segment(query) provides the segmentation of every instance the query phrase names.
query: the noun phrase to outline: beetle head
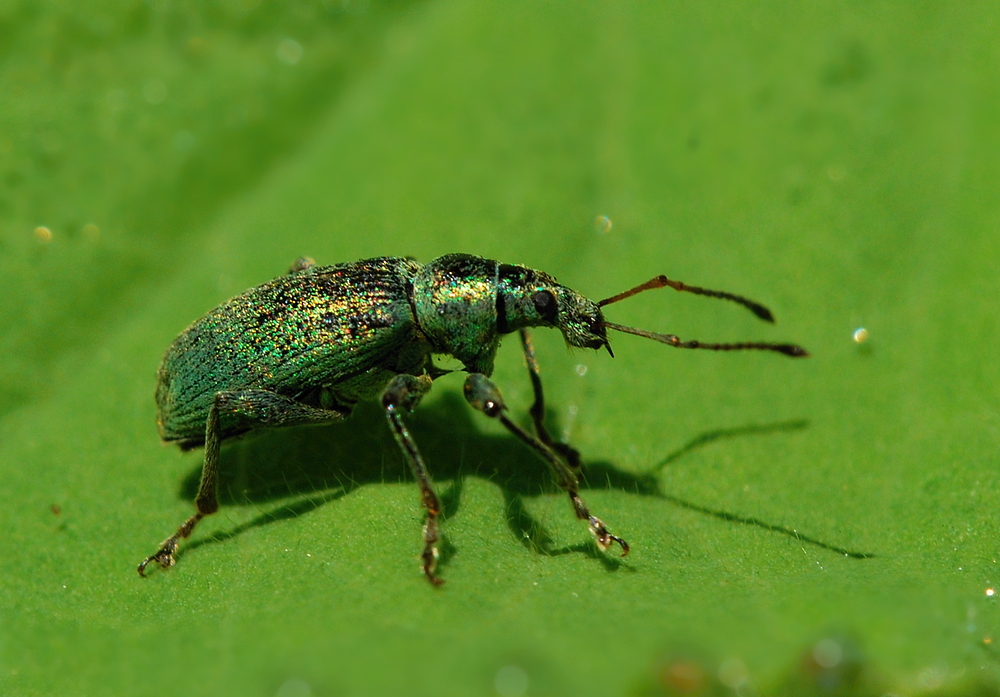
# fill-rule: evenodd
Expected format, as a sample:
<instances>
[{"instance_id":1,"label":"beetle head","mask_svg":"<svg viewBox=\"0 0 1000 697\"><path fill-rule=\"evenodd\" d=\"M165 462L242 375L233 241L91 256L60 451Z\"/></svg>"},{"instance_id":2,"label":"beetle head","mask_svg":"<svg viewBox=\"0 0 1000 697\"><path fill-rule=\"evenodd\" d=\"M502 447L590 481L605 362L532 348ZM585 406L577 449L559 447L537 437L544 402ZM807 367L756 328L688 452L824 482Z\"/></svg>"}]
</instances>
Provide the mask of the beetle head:
<instances>
[{"instance_id":1,"label":"beetle head","mask_svg":"<svg viewBox=\"0 0 1000 697\"><path fill-rule=\"evenodd\" d=\"M559 329L570 346L597 349L608 346L604 317L598 305L575 291L558 283L553 277L540 271L517 265L503 264L498 266L497 309L497 329L500 334L506 334L524 327L550 327Z\"/></svg>"},{"instance_id":2,"label":"beetle head","mask_svg":"<svg viewBox=\"0 0 1000 697\"><path fill-rule=\"evenodd\" d=\"M566 287L557 285L549 292L555 299L557 310L554 324L559 328L568 344L575 347L595 349L607 348L610 354L611 350L607 337L607 328L603 314L597 303Z\"/></svg>"}]
</instances>

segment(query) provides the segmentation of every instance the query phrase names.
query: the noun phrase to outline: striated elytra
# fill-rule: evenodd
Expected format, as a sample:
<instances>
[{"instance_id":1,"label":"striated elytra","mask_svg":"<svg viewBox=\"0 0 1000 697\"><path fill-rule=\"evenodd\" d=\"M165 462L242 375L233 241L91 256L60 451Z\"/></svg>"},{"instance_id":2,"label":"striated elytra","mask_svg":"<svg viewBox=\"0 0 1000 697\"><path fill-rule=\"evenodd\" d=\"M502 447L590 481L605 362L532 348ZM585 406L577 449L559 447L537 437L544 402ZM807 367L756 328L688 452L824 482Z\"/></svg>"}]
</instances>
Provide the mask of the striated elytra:
<instances>
[{"instance_id":1,"label":"striated elytra","mask_svg":"<svg viewBox=\"0 0 1000 697\"><path fill-rule=\"evenodd\" d=\"M345 419L360 400L380 400L393 434L420 487L422 504L426 511L421 559L424 576L435 586L444 582L436 575L441 505L420 452L401 415L414 409L443 371L433 366L432 355L447 354L458 360L468 374L463 391L470 406L497 420L549 464L560 487L568 494L576 516L586 523L602 551L617 543L624 557L630 546L590 512L579 495L580 456L574 448L554 440L544 426L544 400L538 365L527 328L557 327L570 346L611 351L607 329L639 335L676 347L715 350L768 350L799 358L809 354L798 345L756 342L709 344L606 322L601 308L649 289L665 287L738 302L766 321L774 321L768 308L738 295L691 286L662 276L596 303L541 271L464 254L449 254L422 265L409 258L384 257L319 268L306 257L295 262L287 274L249 290L217 307L180 334L167 350L158 373L156 400L160 436L186 449L204 445L205 453L195 513L137 567L141 576L152 561L165 568L174 565L180 540L189 537L199 520L216 511L219 452L223 440L260 428L336 422ZM489 380L502 336L518 331L534 391L532 434L510 420L500 390Z\"/></svg>"}]
</instances>

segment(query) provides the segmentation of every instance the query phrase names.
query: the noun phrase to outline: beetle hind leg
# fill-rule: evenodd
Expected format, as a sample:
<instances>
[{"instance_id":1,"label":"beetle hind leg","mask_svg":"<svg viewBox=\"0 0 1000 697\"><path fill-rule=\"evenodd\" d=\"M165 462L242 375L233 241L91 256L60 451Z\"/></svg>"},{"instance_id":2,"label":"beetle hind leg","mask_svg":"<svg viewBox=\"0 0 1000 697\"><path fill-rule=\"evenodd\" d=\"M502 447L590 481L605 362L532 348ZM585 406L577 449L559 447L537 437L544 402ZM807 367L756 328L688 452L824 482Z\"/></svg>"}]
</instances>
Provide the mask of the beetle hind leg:
<instances>
[{"instance_id":1,"label":"beetle hind leg","mask_svg":"<svg viewBox=\"0 0 1000 697\"><path fill-rule=\"evenodd\" d=\"M199 488L195 501L197 511L178 528L176 532L164 541L156 552L143 560L137 567L139 575L145 577L147 565L154 562L162 568L168 568L175 564L180 541L189 537L200 520L218 510L217 488L218 484L219 454L225 430L220 424L220 415L225 413L227 420L247 429L263 426L285 426L310 423L327 423L344 419L350 412L330 410L312 407L280 394L261 390L220 392L215 395L206 419L205 442L205 455ZM234 427L231 422L227 427Z\"/></svg>"}]
</instances>

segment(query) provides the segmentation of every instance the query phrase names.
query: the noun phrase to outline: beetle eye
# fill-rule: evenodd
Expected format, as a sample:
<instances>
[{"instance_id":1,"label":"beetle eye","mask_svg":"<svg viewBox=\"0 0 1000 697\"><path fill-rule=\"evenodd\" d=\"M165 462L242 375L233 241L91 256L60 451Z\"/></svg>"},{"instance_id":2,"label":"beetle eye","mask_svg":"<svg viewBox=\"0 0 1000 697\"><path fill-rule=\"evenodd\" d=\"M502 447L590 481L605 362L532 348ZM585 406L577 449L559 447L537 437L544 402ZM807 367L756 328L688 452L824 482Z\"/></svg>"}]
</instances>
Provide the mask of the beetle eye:
<instances>
[{"instance_id":1,"label":"beetle eye","mask_svg":"<svg viewBox=\"0 0 1000 697\"><path fill-rule=\"evenodd\" d=\"M535 309L544 320L551 323L556 323L558 311L558 307L556 299L550 291L544 290L536 292L532 295L532 299Z\"/></svg>"}]
</instances>

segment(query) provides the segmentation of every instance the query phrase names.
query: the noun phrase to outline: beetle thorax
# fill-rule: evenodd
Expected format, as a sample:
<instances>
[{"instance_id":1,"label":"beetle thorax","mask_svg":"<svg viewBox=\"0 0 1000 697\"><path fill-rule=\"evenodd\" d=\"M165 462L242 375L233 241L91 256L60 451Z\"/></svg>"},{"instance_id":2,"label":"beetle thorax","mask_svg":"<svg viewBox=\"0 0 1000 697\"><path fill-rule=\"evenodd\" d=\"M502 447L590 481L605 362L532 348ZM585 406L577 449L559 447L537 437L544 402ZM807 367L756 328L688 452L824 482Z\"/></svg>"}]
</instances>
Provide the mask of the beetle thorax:
<instances>
[{"instance_id":1,"label":"beetle thorax","mask_svg":"<svg viewBox=\"0 0 1000 697\"><path fill-rule=\"evenodd\" d=\"M425 265L413 279L413 304L419 326L437 352L450 354L463 363L467 371L491 375L499 341L496 304L497 291L496 278L496 262L469 255L453 254L438 258Z\"/></svg>"}]
</instances>

